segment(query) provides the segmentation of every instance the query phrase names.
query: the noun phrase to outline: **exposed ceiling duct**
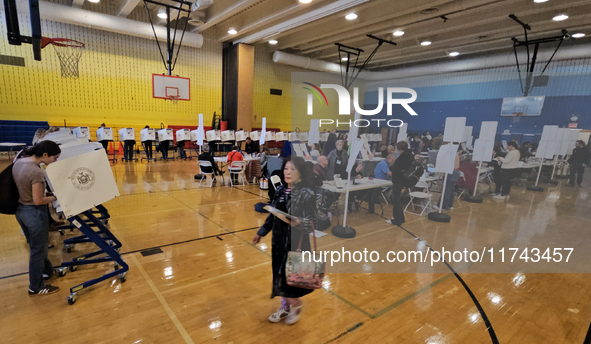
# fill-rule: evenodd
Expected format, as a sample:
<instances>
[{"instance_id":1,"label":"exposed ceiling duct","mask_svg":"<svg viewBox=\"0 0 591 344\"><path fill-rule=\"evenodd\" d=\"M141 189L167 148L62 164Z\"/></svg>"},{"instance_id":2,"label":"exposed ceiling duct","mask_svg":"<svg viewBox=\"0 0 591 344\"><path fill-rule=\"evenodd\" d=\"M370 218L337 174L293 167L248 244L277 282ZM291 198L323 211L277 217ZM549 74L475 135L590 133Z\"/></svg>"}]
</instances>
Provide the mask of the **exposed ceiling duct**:
<instances>
[{"instance_id":1,"label":"exposed ceiling duct","mask_svg":"<svg viewBox=\"0 0 591 344\"><path fill-rule=\"evenodd\" d=\"M360 74L359 78L369 81L389 80L454 72L508 66L515 66L515 56L513 52L506 53L459 60L451 62L434 63L425 65L410 67L403 67L390 70L377 72L365 71ZM311 59L307 57L276 51L273 55L273 62L290 65L306 69L336 73L340 73L340 66L337 64L315 59ZM574 59L591 58L591 44L562 47L554 57L552 61ZM543 49L538 54L538 63L548 61L555 49Z\"/></svg>"},{"instance_id":2,"label":"exposed ceiling duct","mask_svg":"<svg viewBox=\"0 0 591 344\"><path fill-rule=\"evenodd\" d=\"M39 1L41 19L49 20L81 26L101 30L150 39L154 39L154 33L150 24L124 18L57 4L45 1ZM183 40L183 45L197 48L201 48L203 44L203 36L197 33L185 32ZM27 0L18 0L18 7L19 13L23 15L28 15L29 8L29 4ZM166 28L155 24L154 28L160 41L166 42ZM177 36L182 35L182 32L177 30Z\"/></svg>"}]
</instances>

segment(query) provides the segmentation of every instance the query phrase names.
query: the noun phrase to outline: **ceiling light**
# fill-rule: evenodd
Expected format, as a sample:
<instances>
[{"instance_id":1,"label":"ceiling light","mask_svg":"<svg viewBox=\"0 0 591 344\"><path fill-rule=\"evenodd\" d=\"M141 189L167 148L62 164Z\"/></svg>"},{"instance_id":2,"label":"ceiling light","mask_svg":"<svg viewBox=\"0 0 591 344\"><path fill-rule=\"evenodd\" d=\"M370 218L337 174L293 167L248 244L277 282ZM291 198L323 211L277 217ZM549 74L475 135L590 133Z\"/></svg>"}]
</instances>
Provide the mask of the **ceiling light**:
<instances>
[{"instance_id":1,"label":"ceiling light","mask_svg":"<svg viewBox=\"0 0 591 344\"><path fill-rule=\"evenodd\" d=\"M448 55L452 57L458 56L460 53L456 51L452 51L454 52L450 52Z\"/></svg>"},{"instance_id":2,"label":"ceiling light","mask_svg":"<svg viewBox=\"0 0 591 344\"><path fill-rule=\"evenodd\" d=\"M346 57L344 57L340 60L344 61L348 61L348 58Z\"/></svg>"},{"instance_id":3,"label":"ceiling light","mask_svg":"<svg viewBox=\"0 0 591 344\"><path fill-rule=\"evenodd\" d=\"M585 33L576 33L571 36L574 38L581 38L585 36Z\"/></svg>"},{"instance_id":4,"label":"ceiling light","mask_svg":"<svg viewBox=\"0 0 591 344\"><path fill-rule=\"evenodd\" d=\"M534 3L543 3L549 1L547 0L534 0Z\"/></svg>"},{"instance_id":5,"label":"ceiling light","mask_svg":"<svg viewBox=\"0 0 591 344\"><path fill-rule=\"evenodd\" d=\"M299 0L299 2L303 4L307 4L313 1L311 0Z\"/></svg>"},{"instance_id":6,"label":"ceiling light","mask_svg":"<svg viewBox=\"0 0 591 344\"><path fill-rule=\"evenodd\" d=\"M234 35L237 34L237 30L233 27L229 28L228 32L230 35Z\"/></svg>"},{"instance_id":7,"label":"ceiling light","mask_svg":"<svg viewBox=\"0 0 591 344\"><path fill-rule=\"evenodd\" d=\"M357 18L358 17L357 14L353 13L350 13L348 14L344 17L348 20L353 20Z\"/></svg>"},{"instance_id":8,"label":"ceiling light","mask_svg":"<svg viewBox=\"0 0 591 344\"><path fill-rule=\"evenodd\" d=\"M166 19L167 17L166 11L162 8L158 11L157 16L162 19Z\"/></svg>"},{"instance_id":9,"label":"ceiling light","mask_svg":"<svg viewBox=\"0 0 591 344\"><path fill-rule=\"evenodd\" d=\"M268 43L272 45L274 45L278 43L278 41L274 39L273 39L268 42Z\"/></svg>"},{"instance_id":10,"label":"ceiling light","mask_svg":"<svg viewBox=\"0 0 591 344\"><path fill-rule=\"evenodd\" d=\"M398 37L404 35L405 32L401 30L396 30L398 31L393 32L393 35Z\"/></svg>"},{"instance_id":11,"label":"ceiling light","mask_svg":"<svg viewBox=\"0 0 591 344\"><path fill-rule=\"evenodd\" d=\"M433 42L429 41L425 40L427 41L422 41L420 44L423 46L427 46L431 44Z\"/></svg>"},{"instance_id":12,"label":"ceiling light","mask_svg":"<svg viewBox=\"0 0 591 344\"><path fill-rule=\"evenodd\" d=\"M90 2L94 3L98 3L101 1L99 0L87 0Z\"/></svg>"},{"instance_id":13,"label":"ceiling light","mask_svg":"<svg viewBox=\"0 0 591 344\"><path fill-rule=\"evenodd\" d=\"M558 15L554 17L553 18L554 21L562 21L568 19L568 15L564 14L559 14L561 15Z\"/></svg>"}]
</instances>

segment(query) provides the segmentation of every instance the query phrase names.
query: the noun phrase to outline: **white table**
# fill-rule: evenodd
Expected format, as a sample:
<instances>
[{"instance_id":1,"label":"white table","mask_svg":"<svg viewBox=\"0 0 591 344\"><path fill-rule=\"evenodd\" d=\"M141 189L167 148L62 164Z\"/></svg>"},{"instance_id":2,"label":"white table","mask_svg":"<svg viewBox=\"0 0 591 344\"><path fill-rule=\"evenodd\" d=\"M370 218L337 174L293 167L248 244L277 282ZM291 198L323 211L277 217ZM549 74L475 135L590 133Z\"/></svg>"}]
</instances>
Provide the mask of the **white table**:
<instances>
[{"instance_id":1,"label":"white table","mask_svg":"<svg viewBox=\"0 0 591 344\"><path fill-rule=\"evenodd\" d=\"M9 148L8 152L9 158L10 160L10 156L13 151L14 148L17 147L23 147L27 145L26 143L20 143L2 142L4 143L0 143L0 147L7 147Z\"/></svg>"},{"instance_id":2,"label":"white table","mask_svg":"<svg viewBox=\"0 0 591 344\"><path fill-rule=\"evenodd\" d=\"M355 180L356 185L351 185L348 190L351 192L364 190L381 187L388 187L392 185L392 183L390 180L376 179L369 180L369 178L361 178ZM337 188L334 181L327 182L325 181L321 188L328 191L338 193L346 193L347 189L347 185L348 181L344 181L344 188Z\"/></svg>"}]
</instances>

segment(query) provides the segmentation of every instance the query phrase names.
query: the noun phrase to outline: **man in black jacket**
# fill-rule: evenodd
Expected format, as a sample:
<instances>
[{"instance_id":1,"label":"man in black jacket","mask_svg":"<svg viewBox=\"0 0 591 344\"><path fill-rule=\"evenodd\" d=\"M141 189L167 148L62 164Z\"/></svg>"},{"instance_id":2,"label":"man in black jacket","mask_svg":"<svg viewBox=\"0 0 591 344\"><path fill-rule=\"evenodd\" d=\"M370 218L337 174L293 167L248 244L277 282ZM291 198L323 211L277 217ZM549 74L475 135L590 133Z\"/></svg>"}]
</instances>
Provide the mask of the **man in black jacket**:
<instances>
[{"instance_id":1,"label":"man in black jacket","mask_svg":"<svg viewBox=\"0 0 591 344\"><path fill-rule=\"evenodd\" d=\"M222 176L224 172L220 170L212 155L210 153L210 148L207 144L202 146L203 152L198 157L199 162L200 161L209 161L211 164L215 175ZM206 167L201 167L201 168L204 172L208 173L213 172L210 170L206 170ZM215 178L214 176L214 180L215 182Z\"/></svg>"},{"instance_id":2,"label":"man in black jacket","mask_svg":"<svg viewBox=\"0 0 591 344\"><path fill-rule=\"evenodd\" d=\"M389 223L400 226L405 220L404 214L400 200L402 190L404 186L402 183L404 171L411 167L414 160L414 157L408 147L408 143L404 141L401 141L396 144L396 150L401 154L390 167L390 171L392 172L392 197L391 201L393 205L393 214L392 219L387 221Z\"/></svg>"},{"instance_id":3,"label":"man in black jacket","mask_svg":"<svg viewBox=\"0 0 591 344\"><path fill-rule=\"evenodd\" d=\"M247 154L259 153L259 146L257 142L252 141L250 137L247 137L245 140L245 150L244 150L246 153Z\"/></svg>"},{"instance_id":4,"label":"man in black jacket","mask_svg":"<svg viewBox=\"0 0 591 344\"><path fill-rule=\"evenodd\" d=\"M579 140L575 142L575 147L569 160L568 161L570 165L570 177L569 182L566 186L574 186L575 180L575 175L579 175L576 177L578 186L582 185L583 176L585 167L589 162L590 158L589 150L585 146L585 141Z\"/></svg>"}]
</instances>

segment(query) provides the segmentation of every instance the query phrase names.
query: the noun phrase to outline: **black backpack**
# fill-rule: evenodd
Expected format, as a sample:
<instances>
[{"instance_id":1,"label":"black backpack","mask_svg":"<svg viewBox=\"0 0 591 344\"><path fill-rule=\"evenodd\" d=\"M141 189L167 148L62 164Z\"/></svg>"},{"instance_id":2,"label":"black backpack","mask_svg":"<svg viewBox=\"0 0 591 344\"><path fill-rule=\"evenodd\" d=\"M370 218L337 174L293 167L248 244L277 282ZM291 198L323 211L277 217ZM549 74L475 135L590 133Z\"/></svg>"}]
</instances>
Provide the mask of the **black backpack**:
<instances>
[{"instance_id":1,"label":"black backpack","mask_svg":"<svg viewBox=\"0 0 591 344\"><path fill-rule=\"evenodd\" d=\"M418 161L414 160L412 164L408 168L402 172L402 184L406 187L412 187L416 185L424 172L424 168L422 166Z\"/></svg>"},{"instance_id":2,"label":"black backpack","mask_svg":"<svg viewBox=\"0 0 591 344\"><path fill-rule=\"evenodd\" d=\"M0 190L3 190L0 194L0 213L5 214L15 214L18 206L19 193L16 185L12 175L13 165L15 164L12 164L0 173Z\"/></svg>"}]
</instances>

